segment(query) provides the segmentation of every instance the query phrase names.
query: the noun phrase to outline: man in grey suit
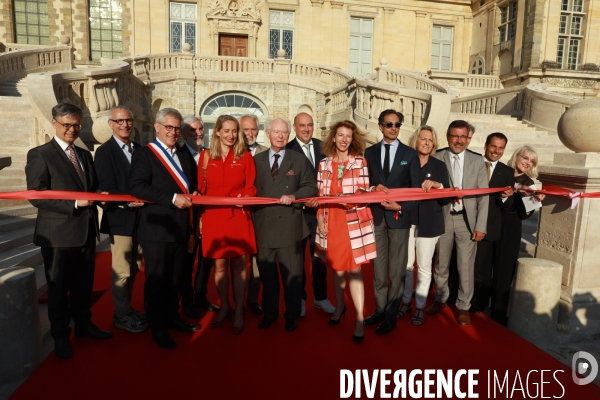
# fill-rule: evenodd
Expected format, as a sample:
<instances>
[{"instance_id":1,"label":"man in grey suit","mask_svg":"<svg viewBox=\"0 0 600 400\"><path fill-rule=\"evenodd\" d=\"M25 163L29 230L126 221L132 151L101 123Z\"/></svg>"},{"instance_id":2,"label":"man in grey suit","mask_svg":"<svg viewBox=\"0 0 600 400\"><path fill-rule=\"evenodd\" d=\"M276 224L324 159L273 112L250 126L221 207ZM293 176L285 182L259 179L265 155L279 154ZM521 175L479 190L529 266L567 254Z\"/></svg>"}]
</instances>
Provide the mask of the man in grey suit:
<instances>
[{"instance_id":1,"label":"man in grey suit","mask_svg":"<svg viewBox=\"0 0 600 400\"><path fill-rule=\"evenodd\" d=\"M296 329L301 310L302 280L304 257L303 239L310 233L302 212L302 204L293 202L293 200L317 196L318 192L316 181L307 158L303 155L286 149L291 127L290 122L282 119L274 119L267 124L266 133L271 145L270 149L255 156L257 197L267 197L279 199L280 205L258 206L253 213L258 249L258 265L263 286L263 305L264 315L259 324L259 329L267 329L279 316L279 281L278 264L284 289L284 298L286 309L284 316L286 320L285 330L291 332Z\"/></svg>"},{"instance_id":2,"label":"man in grey suit","mask_svg":"<svg viewBox=\"0 0 600 400\"><path fill-rule=\"evenodd\" d=\"M269 148L258 143L257 138L259 131L259 122L257 117L252 114L247 114L239 118L240 128L243 132L246 149L254 156L268 150ZM247 308L256 315L262 315L263 311L260 304L258 302L258 296L261 282L260 279L260 273L258 267L256 255L251 255L251 271L248 286L248 291L246 301Z\"/></svg>"},{"instance_id":3,"label":"man in grey suit","mask_svg":"<svg viewBox=\"0 0 600 400\"><path fill-rule=\"evenodd\" d=\"M474 290L474 265L477 247L477 243L486 236L489 195L466 197L444 206L445 232L439 239L439 262L435 272L435 279L437 291L435 303L427 310L427 315L435 315L445 308L449 293L448 285L449 267L454 243L456 240L457 254L457 266L459 277L459 289L456 304L458 311L458 323L462 326L470 325L469 309ZM488 188L488 182L485 164L482 157L466 150L469 137L469 124L461 119L451 122L447 131L447 137L449 148L437 152L434 157L445 162L447 167L451 184L458 189Z\"/></svg>"}]
</instances>

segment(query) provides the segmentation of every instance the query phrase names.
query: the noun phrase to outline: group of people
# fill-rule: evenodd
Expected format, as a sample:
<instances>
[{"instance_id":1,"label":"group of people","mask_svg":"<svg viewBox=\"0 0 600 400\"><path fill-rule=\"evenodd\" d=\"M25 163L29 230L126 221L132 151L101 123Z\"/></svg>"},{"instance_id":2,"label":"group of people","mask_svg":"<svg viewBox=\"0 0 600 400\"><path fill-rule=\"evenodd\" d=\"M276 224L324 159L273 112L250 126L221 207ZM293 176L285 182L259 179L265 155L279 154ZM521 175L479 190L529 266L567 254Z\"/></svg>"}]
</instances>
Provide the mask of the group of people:
<instances>
[{"instance_id":1,"label":"group of people","mask_svg":"<svg viewBox=\"0 0 600 400\"><path fill-rule=\"evenodd\" d=\"M508 139L501 133L492 133L486 140L483 156L467 149L475 129L462 119L451 123L447 131L448 148L440 149L434 128L422 125L405 145L398 138L404 117L400 112L385 109L377 120L383 139L366 149L366 135L349 119L333 124L322 142L314 137L314 121L308 113L297 114L292 122L279 118L269 120L264 127L270 148L258 144L259 120L251 114L238 119L224 114L217 119L206 149L203 120L194 116L184 117L172 107L159 110L155 117L156 139L144 147L131 140L134 118L128 107L113 107L108 122L114 136L96 150L94 160L88 151L74 145L81 131L82 110L64 102L52 108L52 124L57 134L51 141L28 152L26 171L28 189L128 194L143 201L103 203L102 223L98 224L97 204L87 200L30 200L39 210L33 242L42 248L48 289L48 310L56 356L65 359L72 357L69 322L73 318L76 337L111 338L112 332L99 329L91 320L91 293L94 274L96 242L101 232L109 235L112 255L112 292L115 308L113 323L117 328L137 333L149 328L157 345L171 349L178 346L167 331L196 332L199 327L182 319L179 309L191 319L200 319L201 311L216 312L210 328L218 328L230 319L233 334L243 333L245 308L262 317L257 328L266 330L279 318L280 289L283 285L285 331L293 332L306 311L304 253L310 248L314 306L331 315L328 325L337 325L347 309L343 299L347 282L355 312L353 342L363 342L366 326L377 325L376 334L387 334L395 328L397 319L413 311L412 297L415 292L414 326L423 325L426 315L435 315L446 307L454 289L459 325L470 325L469 312L483 312L491 303L491 317L506 324L508 297L519 250L522 218L528 218L521 195L529 195L536 174L537 154L529 145L517 150L507 166L500 162ZM392 188L421 188L426 191L452 187L459 189L506 187L498 194L399 202L385 198ZM373 266L376 311L364 318L365 295L361 268ZM383 202L367 204L319 201L325 197L339 197L368 192L382 192ZM142 265L145 260L144 313L130 306L135 278ZM192 195L240 198L240 203L192 205ZM212 267L221 307L207 300L207 287ZM254 196L277 199L277 204L247 205L242 199ZM336 306L327 299L327 267L332 270ZM436 291L435 303L425 309L433 268ZM262 285L262 305L257 299ZM293 128L297 138L288 140Z\"/></svg>"}]
</instances>

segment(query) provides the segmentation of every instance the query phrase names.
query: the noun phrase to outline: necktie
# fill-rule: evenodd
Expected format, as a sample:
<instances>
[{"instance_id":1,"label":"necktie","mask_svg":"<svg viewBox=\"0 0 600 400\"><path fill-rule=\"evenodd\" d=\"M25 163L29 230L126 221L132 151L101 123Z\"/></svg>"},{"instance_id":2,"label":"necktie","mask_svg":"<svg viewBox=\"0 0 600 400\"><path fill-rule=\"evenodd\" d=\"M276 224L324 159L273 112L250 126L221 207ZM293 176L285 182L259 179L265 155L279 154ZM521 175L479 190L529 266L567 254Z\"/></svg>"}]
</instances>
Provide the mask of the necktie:
<instances>
[{"instance_id":1,"label":"necktie","mask_svg":"<svg viewBox=\"0 0 600 400\"><path fill-rule=\"evenodd\" d=\"M125 146L127 146L127 150L129 153L130 154L134 153L133 152L131 144L127 145Z\"/></svg>"},{"instance_id":2,"label":"necktie","mask_svg":"<svg viewBox=\"0 0 600 400\"><path fill-rule=\"evenodd\" d=\"M390 144L385 144L385 154L383 166L383 170L384 178L387 180L389 176L390 164Z\"/></svg>"},{"instance_id":3,"label":"necktie","mask_svg":"<svg viewBox=\"0 0 600 400\"><path fill-rule=\"evenodd\" d=\"M314 160L311 153L310 148L310 146L313 144L311 143L307 144L305 144L302 146L306 149L306 153L309 161L314 168Z\"/></svg>"},{"instance_id":4,"label":"necktie","mask_svg":"<svg viewBox=\"0 0 600 400\"><path fill-rule=\"evenodd\" d=\"M491 162L487 161L485 161L487 175L488 181L489 182L491 174Z\"/></svg>"},{"instance_id":5,"label":"necktie","mask_svg":"<svg viewBox=\"0 0 600 400\"><path fill-rule=\"evenodd\" d=\"M457 155L453 155L454 160L453 163L453 183L454 187L458 187L458 188L462 189L462 178L461 169L459 161L459 156Z\"/></svg>"},{"instance_id":6,"label":"necktie","mask_svg":"<svg viewBox=\"0 0 600 400\"><path fill-rule=\"evenodd\" d=\"M82 168L78 161L76 156L74 147L70 144L67 148L68 152L68 156L72 164L76 171L78 176L83 184L85 185L85 180Z\"/></svg>"},{"instance_id":7,"label":"necktie","mask_svg":"<svg viewBox=\"0 0 600 400\"><path fill-rule=\"evenodd\" d=\"M275 180L277 176L279 168L278 162L278 158L281 156L278 154L274 154L274 157L275 159L273 164L271 170L272 179Z\"/></svg>"}]
</instances>

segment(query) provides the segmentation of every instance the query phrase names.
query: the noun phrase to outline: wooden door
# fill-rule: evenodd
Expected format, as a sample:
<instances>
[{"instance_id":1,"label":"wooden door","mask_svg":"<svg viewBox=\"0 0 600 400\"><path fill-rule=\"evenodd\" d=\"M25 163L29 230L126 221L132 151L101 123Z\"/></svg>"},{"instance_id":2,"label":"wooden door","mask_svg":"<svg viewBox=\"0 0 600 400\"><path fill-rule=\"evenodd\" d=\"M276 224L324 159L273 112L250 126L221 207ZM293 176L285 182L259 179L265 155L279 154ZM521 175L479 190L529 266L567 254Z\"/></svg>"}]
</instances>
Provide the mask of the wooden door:
<instances>
[{"instance_id":1,"label":"wooden door","mask_svg":"<svg viewBox=\"0 0 600 400\"><path fill-rule=\"evenodd\" d=\"M248 36L223 35L219 35L219 55L224 56L247 57Z\"/></svg>"}]
</instances>

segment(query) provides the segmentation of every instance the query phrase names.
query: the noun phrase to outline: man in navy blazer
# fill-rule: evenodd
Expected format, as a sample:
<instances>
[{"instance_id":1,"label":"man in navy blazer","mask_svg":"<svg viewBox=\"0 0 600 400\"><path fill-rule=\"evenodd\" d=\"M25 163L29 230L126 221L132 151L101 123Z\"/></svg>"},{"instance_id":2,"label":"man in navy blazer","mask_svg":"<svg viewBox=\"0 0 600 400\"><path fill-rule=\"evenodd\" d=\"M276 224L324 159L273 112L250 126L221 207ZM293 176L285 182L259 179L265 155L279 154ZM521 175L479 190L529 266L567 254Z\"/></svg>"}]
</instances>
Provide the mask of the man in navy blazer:
<instances>
[{"instance_id":1,"label":"man in navy blazer","mask_svg":"<svg viewBox=\"0 0 600 400\"><path fill-rule=\"evenodd\" d=\"M145 316L140 312L132 308L130 303L136 276L142 265L142 250L137 237L136 230L139 214L139 207L143 206L144 202L109 202L104 208L100 230L103 233L109 234L111 246L112 268L112 285L111 289L115 310L113 317L113 322L117 328L134 333L143 332L147 327ZM113 194L128 194L129 172L133 152L141 146L131 140L134 119L131 112L126 106L116 106L110 110L108 124L113 132L113 136L96 150L94 162L97 173L100 190Z\"/></svg>"},{"instance_id":2,"label":"man in navy blazer","mask_svg":"<svg viewBox=\"0 0 600 400\"><path fill-rule=\"evenodd\" d=\"M312 271L313 279L312 284L314 292L314 306L328 313L335 313L335 308L327 298L327 270L325 265L320 258L315 256L315 245L317 225L316 212L315 208L303 207L303 213L310 231L310 236L308 236L303 244L304 248L306 247L306 242L309 242L312 266ZM311 169L316 180L320 161L324 158L321 152L321 140L313 138L314 126L313 118L308 114L303 112L296 115L293 124L293 128L296 134L296 138L292 140L287 144L286 148L302 154L308 159ZM304 316L305 312L306 290L305 291L306 279L306 274L303 270L303 287L301 316Z\"/></svg>"},{"instance_id":3,"label":"man in navy blazer","mask_svg":"<svg viewBox=\"0 0 600 400\"><path fill-rule=\"evenodd\" d=\"M377 334L389 333L395 328L397 312L402 300L408 255L408 243L411 224L411 210L417 201L399 202L386 200L380 204L372 204L371 208L374 219L377 256L373 261L374 267L374 284L376 300L376 312L364 320L365 325L374 325L382 321L376 330ZM398 139L404 116L393 109L383 110L379 117L379 128L383 135L383 140L367 149L364 154L368 164L370 182L373 189L387 193L392 188L419 188L422 182L417 151L401 143ZM392 284L388 286L388 274Z\"/></svg>"}]
</instances>

